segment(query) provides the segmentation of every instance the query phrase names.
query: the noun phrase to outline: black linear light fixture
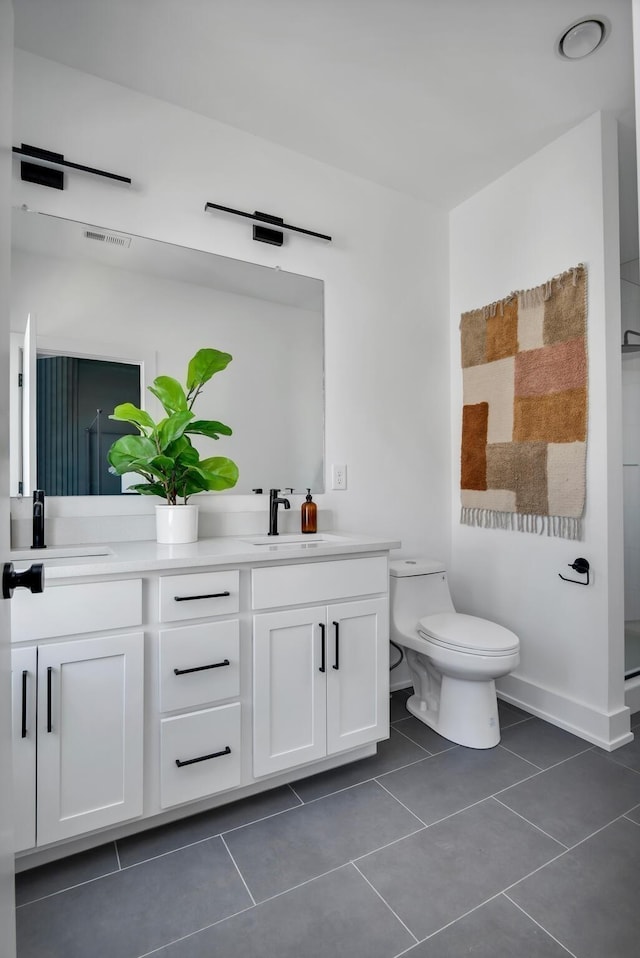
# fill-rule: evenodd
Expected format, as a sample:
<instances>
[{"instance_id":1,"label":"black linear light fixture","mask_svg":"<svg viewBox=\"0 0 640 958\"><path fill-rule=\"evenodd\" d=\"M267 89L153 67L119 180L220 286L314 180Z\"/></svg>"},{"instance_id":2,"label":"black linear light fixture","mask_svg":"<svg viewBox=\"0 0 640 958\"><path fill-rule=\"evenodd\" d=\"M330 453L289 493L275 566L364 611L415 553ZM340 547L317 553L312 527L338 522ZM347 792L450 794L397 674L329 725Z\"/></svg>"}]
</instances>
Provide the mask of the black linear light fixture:
<instances>
[{"instance_id":1,"label":"black linear light fixture","mask_svg":"<svg viewBox=\"0 0 640 958\"><path fill-rule=\"evenodd\" d=\"M277 246L282 246L284 241L283 230L299 233L330 242L333 240L331 236L285 223L283 218L257 211L250 213L241 211L218 204L207 202L205 206L205 211L213 209L262 223L267 223L277 228L272 228L259 225L253 225L253 240Z\"/></svg>"},{"instance_id":2,"label":"black linear light fixture","mask_svg":"<svg viewBox=\"0 0 640 958\"><path fill-rule=\"evenodd\" d=\"M34 163L23 160L21 164L21 180L60 190L64 190L64 172L56 167L64 167L96 175L127 184L132 184L130 178L66 160L64 155L22 143L20 147L13 147L13 153L22 156L29 157L38 161Z\"/></svg>"}]
</instances>

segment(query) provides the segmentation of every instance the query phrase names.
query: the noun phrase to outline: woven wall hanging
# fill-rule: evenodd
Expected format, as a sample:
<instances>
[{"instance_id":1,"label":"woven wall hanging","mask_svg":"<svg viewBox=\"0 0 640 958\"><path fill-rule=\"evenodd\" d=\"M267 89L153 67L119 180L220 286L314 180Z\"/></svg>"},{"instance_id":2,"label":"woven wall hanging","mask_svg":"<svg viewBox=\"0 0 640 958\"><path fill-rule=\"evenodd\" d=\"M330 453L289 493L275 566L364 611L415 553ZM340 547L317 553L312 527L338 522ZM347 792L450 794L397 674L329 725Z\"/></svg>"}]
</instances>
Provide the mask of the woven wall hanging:
<instances>
[{"instance_id":1,"label":"woven wall hanging","mask_svg":"<svg viewBox=\"0 0 640 958\"><path fill-rule=\"evenodd\" d=\"M586 454L588 399L586 334L587 304L587 275L581 263L534 289L515 292L497 302L462 314L460 326L463 384L461 467L461 523L474 526L542 533L581 540L586 488Z\"/></svg>"}]
</instances>

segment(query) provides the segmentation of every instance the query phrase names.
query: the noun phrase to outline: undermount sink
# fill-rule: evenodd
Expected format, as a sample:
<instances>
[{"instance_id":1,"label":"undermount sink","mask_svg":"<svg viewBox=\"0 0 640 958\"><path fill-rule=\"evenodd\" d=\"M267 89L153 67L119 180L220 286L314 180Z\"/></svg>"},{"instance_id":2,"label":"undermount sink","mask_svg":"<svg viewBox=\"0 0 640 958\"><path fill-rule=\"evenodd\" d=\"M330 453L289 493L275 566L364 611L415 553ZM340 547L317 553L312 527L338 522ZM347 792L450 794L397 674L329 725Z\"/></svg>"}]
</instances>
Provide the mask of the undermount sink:
<instances>
[{"instance_id":1,"label":"undermount sink","mask_svg":"<svg viewBox=\"0 0 640 958\"><path fill-rule=\"evenodd\" d=\"M326 534L279 534L274 536L264 535L257 536L242 540L255 546L290 546L307 545L324 542L337 541L339 537Z\"/></svg>"},{"instance_id":2,"label":"undermount sink","mask_svg":"<svg viewBox=\"0 0 640 958\"><path fill-rule=\"evenodd\" d=\"M41 559L64 559L109 556L113 554L111 549L105 546L98 545L94 546L87 546L51 547L40 549L25 549L12 551L10 557L11 561L21 561Z\"/></svg>"}]
</instances>

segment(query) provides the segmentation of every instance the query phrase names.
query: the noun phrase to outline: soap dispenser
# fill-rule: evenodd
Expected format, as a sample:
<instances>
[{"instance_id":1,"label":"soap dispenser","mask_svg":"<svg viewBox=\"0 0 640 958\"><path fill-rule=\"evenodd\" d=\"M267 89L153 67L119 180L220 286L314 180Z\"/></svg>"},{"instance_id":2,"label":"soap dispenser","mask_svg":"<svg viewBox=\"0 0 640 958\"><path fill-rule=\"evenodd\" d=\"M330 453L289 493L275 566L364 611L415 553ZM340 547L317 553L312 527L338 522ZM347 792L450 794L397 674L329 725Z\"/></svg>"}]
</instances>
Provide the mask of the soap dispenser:
<instances>
[{"instance_id":1,"label":"soap dispenser","mask_svg":"<svg viewBox=\"0 0 640 958\"><path fill-rule=\"evenodd\" d=\"M312 500L310 489L308 487L306 498L301 507L301 533L317 533L317 506Z\"/></svg>"}]
</instances>

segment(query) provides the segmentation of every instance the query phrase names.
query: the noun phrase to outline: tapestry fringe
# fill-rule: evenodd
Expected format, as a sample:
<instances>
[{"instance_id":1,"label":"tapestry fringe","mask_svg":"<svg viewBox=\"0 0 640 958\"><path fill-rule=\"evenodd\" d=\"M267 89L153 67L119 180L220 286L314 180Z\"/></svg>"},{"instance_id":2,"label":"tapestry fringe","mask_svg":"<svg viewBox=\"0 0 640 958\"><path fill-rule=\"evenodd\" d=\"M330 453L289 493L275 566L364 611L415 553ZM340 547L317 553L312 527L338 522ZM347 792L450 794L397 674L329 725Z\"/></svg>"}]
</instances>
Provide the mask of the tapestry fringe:
<instances>
[{"instance_id":1,"label":"tapestry fringe","mask_svg":"<svg viewBox=\"0 0 640 958\"><path fill-rule=\"evenodd\" d=\"M584 264L581 263L568 269L537 287L511 293L502 299L489 304L483 307L463 313L462 317L489 319L495 317L498 313L503 316L504 308L517 296L520 305L524 308L534 308L541 305L552 297L554 288L563 288L566 280L570 278L572 285L577 286L579 272L585 269Z\"/></svg>"},{"instance_id":2,"label":"tapestry fringe","mask_svg":"<svg viewBox=\"0 0 640 958\"><path fill-rule=\"evenodd\" d=\"M582 540L582 518L555 516L547 516L506 512L475 507L462 507L460 520L462 524L474 527L517 531L564 538L572 540Z\"/></svg>"}]
</instances>

